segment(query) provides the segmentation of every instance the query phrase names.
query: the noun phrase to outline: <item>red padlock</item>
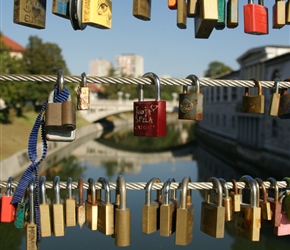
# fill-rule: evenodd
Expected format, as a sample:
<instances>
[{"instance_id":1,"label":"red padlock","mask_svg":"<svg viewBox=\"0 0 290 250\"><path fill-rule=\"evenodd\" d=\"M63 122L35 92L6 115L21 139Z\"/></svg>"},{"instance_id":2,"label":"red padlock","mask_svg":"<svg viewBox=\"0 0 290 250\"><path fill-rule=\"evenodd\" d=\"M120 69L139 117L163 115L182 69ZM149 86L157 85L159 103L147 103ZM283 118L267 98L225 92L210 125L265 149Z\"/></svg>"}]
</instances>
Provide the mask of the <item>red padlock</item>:
<instances>
[{"instance_id":1,"label":"red padlock","mask_svg":"<svg viewBox=\"0 0 290 250\"><path fill-rule=\"evenodd\" d=\"M138 136L159 137L166 136L166 101L160 100L160 81L157 75L151 72L143 75L143 77L147 77L151 79L151 80L156 87L156 92L155 101L144 101L143 92L143 85L139 84L138 89L138 102L134 102L134 136Z\"/></svg>"},{"instance_id":2,"label":"red padlock","mask_svg":"<svg viewBox=\"0 0 290 250\"><path fill-rule=\"evenodd\" d=\"M255 4L254 5L253 0L248 0L248 4L244 5L244 32L249 34L260 35L267 34L269 33L268 24L268 8L264 6L263 0L259 0L259 4Z\"/></svg>"},{"instance_id":3,"label":"red padlock","mask_svg":"<svg viewBox=\"0 0 290 250\"><path fill-rule=\"evenodd\" d=\"M1 222L10 222L14 221L15 217L16 207L12 204L9 203L11 202L13 197L12 194L13 194L12 189L12 184L13 178L11 177L9 177L7 184L7 191L2 195L1 202Z\"/></svg>"}]
</instances>

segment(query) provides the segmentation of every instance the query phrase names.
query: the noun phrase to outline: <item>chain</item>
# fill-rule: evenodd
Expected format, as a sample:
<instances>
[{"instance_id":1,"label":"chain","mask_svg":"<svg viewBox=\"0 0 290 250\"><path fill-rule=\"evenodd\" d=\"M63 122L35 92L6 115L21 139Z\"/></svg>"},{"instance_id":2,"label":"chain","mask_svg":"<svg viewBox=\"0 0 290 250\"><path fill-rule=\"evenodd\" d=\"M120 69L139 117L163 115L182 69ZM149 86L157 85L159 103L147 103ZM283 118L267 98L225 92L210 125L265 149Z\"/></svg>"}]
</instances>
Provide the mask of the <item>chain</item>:
<instances>
[{"instance_id":1,"label":"chain","mask_svg":"<svg viewBox=\"0 0 290 250\"><path fill-rule=\"evenodd\" d=\"M102 84L141 84L148 85L152 84L151 79L144 77L135 78L129 77L105 77L87 76L87 82L91 83ZM19 82L42 82L49 83L57 81L57 76L49 75L35 75L13 74L0 74L0 82L8 81ZM254 87L255 85L254 80L233 80L211 79L203 78L199 80L201 86L229 87ZM178 78L160 78L161 85L182 86L192 86L192 81L188 79ZM65 82L78 83L82 80L80 76L65 76L64 78ZM272 88L274 85L274 81L260 81L262 87L267 88ZM279 84L280 88L290 88L290 82L284 81L280 81Z\"/></svg>"}]
</instances>

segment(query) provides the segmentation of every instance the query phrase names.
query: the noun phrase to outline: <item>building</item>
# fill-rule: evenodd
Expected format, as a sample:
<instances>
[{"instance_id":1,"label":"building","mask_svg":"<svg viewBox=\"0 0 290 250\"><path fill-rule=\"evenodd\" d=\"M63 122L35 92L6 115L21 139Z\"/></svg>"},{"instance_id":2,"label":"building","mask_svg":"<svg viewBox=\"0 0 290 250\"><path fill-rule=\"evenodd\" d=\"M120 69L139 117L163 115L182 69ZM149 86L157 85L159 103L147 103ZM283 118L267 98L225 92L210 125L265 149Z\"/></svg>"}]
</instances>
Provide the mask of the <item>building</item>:
<instances>
[{"instance_id":1,"label":"building","mask_svg":"<svg viewBox=\"0 0 290 250\"><path fill-rule=\"evenodd\" d=\"M0 37L1 40L8 49L11 57L15 57L17 59L21 59L23 55L24 50L25 52L25 47L24 47L11 39L8 37L2 34Z\"/></svg>"},{"instance_id":2,"label":"building","mask_svg":"<svg viewBox=\"0 0 290 250\"><path fill-rule=\"evenodd\" d=\"M99 59L93 60L89 62L89 75L92 76L108 76L110 71L113 67L112 63L109 61L101 58Z\"/></svg>"},{"instance_id":3,"label":"building","mask_svg":"<svg viewBox=\"0 0 290 250\"><path fill-rule=\"evenodd\" d=\"M141 77L144 73L144 61L142 56L134 54L124 54L120 55L117 55L116 58L116 75L119 76Z\"/></svg>"}]
</instances>

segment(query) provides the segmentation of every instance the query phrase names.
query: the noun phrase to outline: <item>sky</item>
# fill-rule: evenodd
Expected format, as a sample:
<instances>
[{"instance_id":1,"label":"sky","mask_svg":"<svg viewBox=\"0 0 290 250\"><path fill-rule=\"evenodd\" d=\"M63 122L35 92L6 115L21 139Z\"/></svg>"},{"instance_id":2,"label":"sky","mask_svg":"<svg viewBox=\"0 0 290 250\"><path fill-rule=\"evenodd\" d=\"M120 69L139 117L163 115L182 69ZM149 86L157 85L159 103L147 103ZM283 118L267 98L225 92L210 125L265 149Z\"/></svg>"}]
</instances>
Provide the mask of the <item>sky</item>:
<instances>
[{"instance_id":1,"label":"sky","mask_svg":"<svg viewBox=\"0 0 290 250\"><path fill-rule=\"evenodd\" d=\"M151 21L141 21L132 15L133 0L112 0L112 28L104 30L88 26L83 31L73 29L69 20L52 14L52 0L47 0L46 15L46 28L41 30L36 29L13 23L13 0L0 0L0 29L2 33L25 47L28 45L29 37L34 36L41 38L43 42L55 43L61 48L63 57L72 75L80 76L84 72L89 74L89 62L101 58L108 60L115 64L115 55L131 53L143 56L144 60L144 72L153 72L161 77L167 75L178 78L184 78L192 73L201 78L211 62L220 61L235 70L239 69L237 58L250 49L267 45L283 45L290 46L290 26L286 25L280 29L272 29L272 10L273 0L264 1L269 13L269 35L252 35L244 33L243 14L243 6L247 1L239 1L239 25L236 29L213 30L209 39L196 39L194 35L194 18L187 18L187 29L179 29L176 24L177 10L170 10L167 6L167 0L151 0Z\"/></svg>"}]
</instances>

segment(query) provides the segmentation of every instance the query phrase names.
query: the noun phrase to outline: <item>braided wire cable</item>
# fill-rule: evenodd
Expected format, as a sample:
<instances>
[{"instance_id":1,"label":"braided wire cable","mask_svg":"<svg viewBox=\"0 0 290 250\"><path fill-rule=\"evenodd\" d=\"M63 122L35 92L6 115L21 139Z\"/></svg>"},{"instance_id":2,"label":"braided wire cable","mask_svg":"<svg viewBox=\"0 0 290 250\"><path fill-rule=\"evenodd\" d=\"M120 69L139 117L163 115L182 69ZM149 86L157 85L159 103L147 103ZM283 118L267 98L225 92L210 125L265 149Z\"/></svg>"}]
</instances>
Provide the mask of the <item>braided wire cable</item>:
<instances>
[{"instance_id":1,"label":"braided wire cable","mask_svg":"<svg viewBox=\"0 0 290 250\"><path fill-rule=\"evenodd\" d=\"M148 85L152 84L151 79L144 77L135 78L131 77L107 77L87 76L87 83L104 84L139 84ZM49 83L57 81L57 76L49 75L36 75L14 74L0 74L0 82L36 82L40 82ZM254 80L238 80L218 79L201 78L199 81L201 86L227 87L254 87L255 85ZM161 85L182 86L191 86L193 82L189 79L177 78L160 78ZM64 76L65 82L78 83L82 81L81 76ZM272 88L274 85L274 81L260 81L262 87L267 88ZM290 81L279 81L279 88L290 88Z\"/></svg>"}]
</instances>

